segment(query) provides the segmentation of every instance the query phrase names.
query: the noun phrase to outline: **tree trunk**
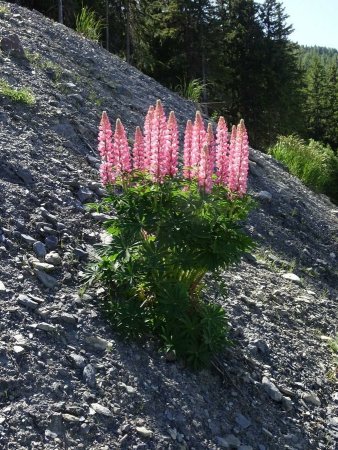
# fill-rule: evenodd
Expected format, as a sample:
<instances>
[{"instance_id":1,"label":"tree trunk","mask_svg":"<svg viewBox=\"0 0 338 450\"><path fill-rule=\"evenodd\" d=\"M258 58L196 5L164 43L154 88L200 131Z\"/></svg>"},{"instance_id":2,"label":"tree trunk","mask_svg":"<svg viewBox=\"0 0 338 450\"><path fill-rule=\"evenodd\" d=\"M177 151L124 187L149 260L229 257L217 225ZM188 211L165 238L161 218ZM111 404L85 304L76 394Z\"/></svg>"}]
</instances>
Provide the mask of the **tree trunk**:
<instances>
[{"instance_id":1,"label":"tree trunk","mask_svg":"<svg viewBox=\"0 0 338 450\"><path fill-rule=\"evenodd\" d=\"M62 25L63 23L63 0L58 0L58 20Z\"/></svg>"}]
</instances>

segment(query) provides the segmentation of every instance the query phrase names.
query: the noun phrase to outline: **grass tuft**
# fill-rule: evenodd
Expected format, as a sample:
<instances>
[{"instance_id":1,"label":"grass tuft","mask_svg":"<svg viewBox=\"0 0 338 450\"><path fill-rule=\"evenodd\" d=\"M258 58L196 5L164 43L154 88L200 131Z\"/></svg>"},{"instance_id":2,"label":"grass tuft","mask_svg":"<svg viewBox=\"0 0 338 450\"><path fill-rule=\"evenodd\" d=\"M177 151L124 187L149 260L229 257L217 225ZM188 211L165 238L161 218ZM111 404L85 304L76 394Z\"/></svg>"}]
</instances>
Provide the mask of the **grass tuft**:
<instances>
[{"instance_id":1,"label":"grass tuft","mask_svg":"<svg viewBox=\"0 0 338 450\"><path fill-rule=\"evenodd\" d=\"M13 88L8 82L2 79L0 79L0 96L3 96L8 98L12 100L13 101L22 103L26 104L30 106L34 105L36 101L35 96L27 89L26 88L20 89Z\"/></svg>"},{"instance_id":2,"label":"grass tuft","mask_svg":"<svg viewBox=\"0 0 338 450\"><path fill-rule=\"evenodd\" d=\"M95 12L86 6L83 6L81 11L76 17L76 31L81 34L87 38L97 42L100 40L102 31L104 25L102 20L97 18Z\"/></svg>"}]
</instances>

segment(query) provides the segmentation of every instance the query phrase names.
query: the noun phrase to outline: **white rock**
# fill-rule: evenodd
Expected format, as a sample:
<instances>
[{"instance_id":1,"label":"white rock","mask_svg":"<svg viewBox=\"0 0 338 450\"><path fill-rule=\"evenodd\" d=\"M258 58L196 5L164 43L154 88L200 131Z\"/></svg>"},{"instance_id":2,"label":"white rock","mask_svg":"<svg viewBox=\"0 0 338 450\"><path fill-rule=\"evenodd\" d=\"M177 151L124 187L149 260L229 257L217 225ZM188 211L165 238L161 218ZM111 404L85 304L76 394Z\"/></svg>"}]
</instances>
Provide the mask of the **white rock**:
<instances>
[{"instance_id":1,"label":"white rock","mask_svg":"<svg viewBox=\"0 0 338 450\"><path fill-rule=\"evenodd\" d=\"M290 273L286 273L282 275L282 278L292 281L297 282L295 283L300 283L301 280L300 279L296 274Z\"/></svg>"},{"instance_id":2,"label":"white rock","mask_svg":"<svg viewBox=\"0 0 338 450\"><path fill-rule=\"evenodd\" d=\"M143 427L136 427L136 430L141 436L146 437L151 437L153 434L154 433L150 430L142 426Z\"/></svg>"},{"instance_id":3,"label":"white rock","mask_svg":"<svg viewBox=\"0 0 338 450\"><path fill-rule=\"evenodd\" d=\"M86 338L86 342L90 345L99 350L103 350L109 349L112 347L112 343L104 339L97 336L90 336Z\"/></svg>"},{"instance_id":4,"label":"white rock","mask_svg":"<svg viewBox=\"0 0 338 450\"><path fill-rule=\"evenodd\" d=\"M320 406L321 404L321 402L317 395L312 392L307 392L309 393L304 394L302 398L306 403L311 404L315 406Z\"/></svg>"},{"instance_id":5,"label":"white rock","mask_svg":"<svg viewBox=\"0 0 338 450\"><path fill-rule=\"evenodd\" d=\"M93 403L92 405L91 403L91 408L97 413L105 416L110 417L113 415L111 411L106 407L101 405L102 404L97 403Z\"/></svg>"},{"instance_id":6,"label":"white rock","mask_svg":"<svg viewBox=\"0 0 338 450\"><path fill-rule=\"evenodd\" d=\"M24 353L25 351L25 350L22 346L16 345L14 345L13 349L15 353L19 355Z\"/></svg>"},{"instance_id":7,"label":"white rock","mask_svg":"<svg viewBox=\"0 0 338 450\"><path fill-rule=\"evenodd\" d=\"M3 282L1 280L0 283L0 294L2 292L6 292L6 288Z\"/></svg>"}]
</instances>

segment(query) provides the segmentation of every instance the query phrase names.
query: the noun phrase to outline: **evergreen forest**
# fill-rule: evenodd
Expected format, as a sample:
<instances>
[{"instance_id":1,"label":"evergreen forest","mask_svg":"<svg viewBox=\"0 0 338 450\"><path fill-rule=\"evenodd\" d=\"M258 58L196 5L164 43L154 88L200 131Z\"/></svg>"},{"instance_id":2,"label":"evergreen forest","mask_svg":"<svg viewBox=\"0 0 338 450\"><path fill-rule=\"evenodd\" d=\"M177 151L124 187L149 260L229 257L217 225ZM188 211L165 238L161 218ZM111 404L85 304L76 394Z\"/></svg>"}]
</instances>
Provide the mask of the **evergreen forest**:
<instances>
[{"instance_id":1,"label":"evergreen forest","mask_svg":"<svg viewBox=\"0 0 338 450\"><path fill-rule=\"evenodd\" d=\"M89 20L81 29L78 17L85 7L85 20L90 13L97 40L109 51L118 55L161 83L198 103L204 114L210 117L222 115L231 123L236 123L244 116L250 135L250 144L264 151L276 143L277 137L295 134L306 140L312 139L329 146L337 153L338 143L338 83L337 78L338 50L320 47L305 47L297 45L290 40L292 28L282 2L275 0L265 0L262 4L251 0L15 0L11 2L37 10L85 34L91 26Z\"/></svg>"}]
</instances>

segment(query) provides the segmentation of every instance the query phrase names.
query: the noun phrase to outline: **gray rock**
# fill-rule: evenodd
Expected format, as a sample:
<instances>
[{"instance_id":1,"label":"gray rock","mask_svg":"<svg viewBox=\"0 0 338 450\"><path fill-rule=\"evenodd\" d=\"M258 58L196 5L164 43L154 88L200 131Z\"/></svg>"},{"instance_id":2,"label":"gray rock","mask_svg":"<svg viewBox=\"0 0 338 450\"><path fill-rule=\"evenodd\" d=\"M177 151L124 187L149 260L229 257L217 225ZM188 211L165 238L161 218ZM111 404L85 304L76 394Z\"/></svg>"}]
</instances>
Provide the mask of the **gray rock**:
<instances>
[{"instance_id":1,"label":"gray rock","mask_svg":"<svg viewBox=\"0 0 338 450\"><path fill-rule=\"evenodd\" d=\"M80 248L76 248L74 251L75 256L79 259L84 259L88 258L88 253Z\"/></svg>"},{"instance_id":2,"label":"gray rock","mask_svg":"<svg viewBox=\"0 0 338 450\"><path fill-rule=\"evenodd\" d=\"M146 437L146 438L154 436L153 435L153 431L150 430L143 426L139 427L136 427L136 429L137 433L141 435L142 437Z\"/></svg>"},{"instance_id":3,"label":"gray rock","mask_svg":"<svg viewBox=\"0 0 338 450\"><path fill-rule=\"evenodd\" d=\"M36 241L37 240L32 237L26 234L21 234L20 236L22 240L28 244L33 245Z\"/></svg>"},{"instance_id":4,"label":"gray rock","mask_svg":"<svg viewBox=\"0 0 338 450\"><path fill-rule=\"evenodd\" d=\"M302 398L306 403L311 404L315 406L319 406L321 405L321 401L320 400L316 394L312 392L308 392L303 395Z\"/></svg>"},{"instance_id":5,"label":"gray rock","mask_svg":"<svg viewBox=\"0 0 338 450\"><path fill-rule=\"evenodd\" d=\"M95 221L102 223L108 220L111 220L112 218L112 217L106 214L97 212L92 212L91 215Z\"/></svg>"},{"instance_id":6,"label":"gray rock","mask_svg":"<svg viewBox=\"0 0 338 450\"><path fill-rule=\"evenodd\" d=\"M78 319L78 317L72 314L71 314L64 312L60 312L62 313L58 314L58 319L64 322L69 324L73 324L77 323Z\"/></svg>"},{"instance_id":7,"label":"gray rock","mask_svg":"<svg viewBox=\"0 0 338 450\"><path fill-rule=\"evenodd\" d=\"M275 385L275 384L270 381L267 377L263 377L262 382L263 387L272 400L279 402L281 401L283 396L282 395L281 393Z\"/></svg>"},{"instance_id":8,"label":"gray rock","mask_svg":"<svg viewBox=\"0 0 338 450\"><path fill-rule=\"evenodd\" d=\"M7 290L4 283L1 281L0 282L0 294L3 293L5 293Z\"/></svg>"},{"instance_id":9,"label":"gray rock","mask_svg":"<svg viewBox=\"0 0 338 450\"><path fill-rule=\"evenodd\" d=\"M283 396L282 399L282 404L286 411L291 411L293 408L293 403L291 399L289 397Z\"/></svg>"},{"instance_id":10,"label":"gray rock","mask_svg":"<svg viewBox=\"0 0 338 450\"><path fill-rule=\"evenodd\" d=\"M58 238L56 236L50 235L51 236L47 236L45 240L46 247L50 250L55 250L57 248L58 244Z\"/></svg>"},{"instance_id":11,"label":"gray rock","mask_svg":"<svg viewBox=\"0 0 338 450\"><path fill-rule=\"evenodd\" d=\"M51 332L53 333L57 331L57 327L51 324L50 324L43 322L42 323L38 323L36 326L36 328L47 332Z\"/></svg>"},{"instance_id":12,"label":"gray rock","mask_svg":"<svg viewBox=\"0 0 338 450\"><path fill-rule=\"evenodd\" d=\"M77 195L80 201L83 203L87 202L92 201L95 199L95 195L94 192L87 188L83 187L81 187L78 191Z\"/></svg>"},{"instance_id":13,"label":"gray rock","mask_svg":"<svg viewBox=\"0 0 338 450\"><path fill-rule=\"evenodd\" d=\"M86 338L86 342L93 347L98 350L102 350L103 351L107 349L111 348L112 344L108 341L104 339L97 336L90 336Z\"/></svg>"},{"instance_id":14,"label":"gray rock","mask_svg":"<svg viewBox=\"0 0 338 450\"><path fill-rule=\"evenodd\" d=\"M270 192L266 191L260 191L257 195L258 199L262 201L262 202L271 203L272 199L272 194Z\"/></svg>"},{"instance_id":15,"label":"gray rock","mask_svg":"<svg viewBox=\"0 0 338 450\"><path fill-rule=\"evenodd\" d=\"M49 288L53 288L57 286L58 285L58 281L52 276L47 274L44 272L40 270L37 270L36 274L38 278L45 287Z\"/></svg>"},{"instance_id":16,"label":"gray rock","mask_svg":"<svg viewBox=\"0 0 338 450\"><path fill-rule=\"evenodd\" d=\"M299 284L301 281L301 280L296 274L290 273L286 273L281 276L284 278L284 279L292 281Z\"/></svg>"},{"instance_id":17,"label":"gray rock","mask_svg":"<svg viewBox=\"0 0 338 450\"><path fill-rule=\"evenodd\" d=\"M86 383L89 387L95 388L96 384L96 372L94 367L90 364L89 364L85 366L83 372L83 377Z\"/></svg>"},{"instance_id":18,"label":"gray rock","mask_svg":"<svg viewBox=\"0 0 338 450\"><path fill-rule=\"evenodd\" d=\"M39 303L29 298L27 295L23 294L19 294L18 299L18 303L30 309L35 310L39 305Z\"/></svg>"},{"instance_id":19,"label":"gray rock","mask_svg":"<svg viewBox=\"0 0 338 450\"><path fill-rule=\"evenodd\" d=\"M36 269L40 271L45 271L49 272L54 270L56 268L51 264L49 264L45 262L41 262L37 260L33 260L32 262L32 266Z\"/></svg>"},{"instance_id":20,"label":"gray rock","mask_svg":"<svg viewBox=\"0 0 338 450\"><path fill-rule=\"evenodd\" d=\"M46 248L45 244L44 244L40 241L35 241L33 245L33 249L36 255L40 258L44 258L46 254Z\"/></svg>"},{"instance_id":21,"label":"gray rock","mask_svg":"<svg viewBox=\"0 0 338 450\"><path fill-rule=\"evenodd\" d=\"M69 357L72 362L73 362L76 367L80 368L84 368L86 364L86 361L84 357L75 353L71 353Z\"/></svg>"},{"instance_id":22,"label":"gray rock","mask_svg":"<svg viewBox=\"0 0 338 450\"><path fill-rule=\"evenodd\" d=\"M53 251L46 255L45 260L46 262L53 265L58 266L62 264L62 260L60 256L57 252Z\"/></svg>"},{"instance_id":23,"label":"gray rock","mask_svg":"<svg viewBox=\"0 0 338 450\"><path fill-rule=\"evenodd\" d=\"M235 420L238 425L243 429L244 429L248 428L251 424L251 420L247 418L243 415L239 413L239 414L236 415Z\"/></svg>"},{"instance_id":24,"label":"gray rock","mask_svg":"<svg viewBox=\"0 0 338 450\"><path fill-rule=\"evenodd\" d=\"M237 449L240 447L241 443L240 439L239 439L235 436L232 434L230 434L225 437L226 438L220 437L216 437L215 442L216 440L217 446L218 444L221 448L232 449Z\"/></svg>"},{"instance_id":25,"label":"gray rock","mask_svg":"<svg viewBox=\"0 0 338 450\"><path fill-rule=\"evenodd\" d=\"M92 402L91 407L96 413L109 417L110 417L114 414L106 407L101 405L102 404L97 403L93 403Z\"/></svg>"},{"instance_id":26,"label":"gray rock","mask_svg":"<svg viewBox=\"0 0 338 450\"><path fill-rule=\"evenodd\" d=\"M14 56L23 58L25 55L24 50L18 35L16 34L10 34L10 35L3 37L0 42L0 46L2 51L10 55L14 55Z\"/></svg>"}]
</instances>

